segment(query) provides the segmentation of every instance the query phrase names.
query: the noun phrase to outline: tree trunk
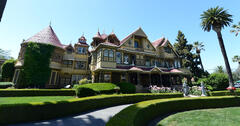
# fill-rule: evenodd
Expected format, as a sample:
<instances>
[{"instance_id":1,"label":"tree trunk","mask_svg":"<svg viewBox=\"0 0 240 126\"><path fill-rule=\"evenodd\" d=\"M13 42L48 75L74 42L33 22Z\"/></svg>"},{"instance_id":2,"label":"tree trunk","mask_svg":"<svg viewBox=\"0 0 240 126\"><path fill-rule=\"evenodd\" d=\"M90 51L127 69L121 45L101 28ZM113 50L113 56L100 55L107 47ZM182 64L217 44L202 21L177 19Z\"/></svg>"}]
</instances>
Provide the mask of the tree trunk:
<instances>
[{"instance_id":1,"label":"tree trunk","mask_svg":"<svg viewBox=\"0 0 240 126\"><path fill-rule=\"evenodd\" d=\"M224 59L227 72L229 79L229 87L233 87L233 79L231 70L228 59L224 44L222 37L221 31L216 31L217 33L218 38L220 47L221 49L222 54Z\"/></svg>"},{"instance_id":2,"label":"tree trunk","mask_svg":"<svg viewBox=\"0 0 240 126\"><path fill-rule=\"evenodd\" d=\"M201 58L200 53L198 55L200 62L201 67L204 72L204 69Z\"/></svg>"}]
</instances>

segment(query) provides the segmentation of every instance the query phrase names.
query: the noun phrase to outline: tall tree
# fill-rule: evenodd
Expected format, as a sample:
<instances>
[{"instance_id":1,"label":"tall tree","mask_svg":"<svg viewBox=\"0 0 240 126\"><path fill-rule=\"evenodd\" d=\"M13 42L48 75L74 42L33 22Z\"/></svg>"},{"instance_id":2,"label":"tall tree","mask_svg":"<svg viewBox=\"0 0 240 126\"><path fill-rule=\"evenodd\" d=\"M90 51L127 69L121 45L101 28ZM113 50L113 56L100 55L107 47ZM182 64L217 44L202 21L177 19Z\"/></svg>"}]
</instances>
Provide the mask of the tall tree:
<instances>
[{"instance_id":1,"label":"tall tree","mask_svg":"<svg viewBox=\"0 0 240 126\"><path fill-rule=\"evenodd\" d=\"M225 27L229 26L232 21L232 15L227 12L227 10L223 10L225 9L220 7L216 6L218 7L208 9L208 10L203 12L203 14L201 14L201 25L203 30L209 32L212 30L214 30L217 34L218 39L222 54L224 59L227 72L229 79L229 89L232 89L233 87L233 81L232 72L229 63L227 55L224 44L222 36L221 31Z\"/></svg>"},{"instance_id":2,"label":"tall tree","mask_svg":"<svg viewBox=\"0 0 240 126\"><path fill-rule=\"evenodd\" d=\"M202 42L195 41L197 42L194 42L193 47L194 50L196 51L197 57L199 60L202 70L204 71L204 69L201 58L200 54L203 49L204 52L204 49L205 51L204 46Z\"/></svg>"},{"instance_id":3,"label":"tall tree","mask_svg":"<svg viewBox=\"0 0 240 126\"><path fill-rule=\"evenodd\" d=\"M229 31L232 33L235 33L235 36L238 36L238 34L240 31L240 22L237 24L232 25L232 29L233 28L235 29Z\"/></svg>"},{"instance_id":4,"label":"tall tree","mask_svg":"<svg viewBox=\"0 0 240 126\"><path fill-rule=\"evenodd\" d=\"M223 66L217 66L215 69L214 73L224 73L224 71Z\"/></svg>"},{"instance_id":5,"label":"tall tree","mask_svg":"<svg viewBox=\"0 0 240 126\"><path fill-rule=\"evenodd\" d=\"M234 62L237 62L240 66L240 56L236 55L232 58L233 63Z\"/></svg>"}]
</instances>

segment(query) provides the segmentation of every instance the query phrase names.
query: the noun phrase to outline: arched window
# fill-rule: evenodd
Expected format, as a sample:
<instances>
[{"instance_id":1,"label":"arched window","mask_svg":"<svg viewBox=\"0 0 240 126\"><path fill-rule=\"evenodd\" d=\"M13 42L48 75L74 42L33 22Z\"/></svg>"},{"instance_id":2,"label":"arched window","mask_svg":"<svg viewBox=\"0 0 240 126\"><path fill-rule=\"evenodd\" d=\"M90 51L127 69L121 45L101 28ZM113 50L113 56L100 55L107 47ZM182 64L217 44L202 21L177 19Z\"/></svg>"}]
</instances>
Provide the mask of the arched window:
<instances>
[{"instance_id":1,"label":"arched window","mask_svg":"<svg viewBox=\"0 0 240 126\"><path fill-rule=\"evenodd\" d=\"M108 57L108 50L104 50L104 57Z\"/></svg>"},{"instance_id":2,"label":"arched window","mask_svg":"<svg viewBox=\"0 0 240 126\"><path fill-rule=\"evenodd\" d=\"M139 44L138 41L135 41L134 44L134 48L139 48Z\"/></svg>"},{"instance_id":3,"label":"arched window","mask_svg":"<svg viewBox=\"0 0 240 126\"><path fill-rule=\"evenodd\" d=\"M113 51L111 50L109 50L109 57L112 58L113 58Z\"/></svg>"}]
</instances>

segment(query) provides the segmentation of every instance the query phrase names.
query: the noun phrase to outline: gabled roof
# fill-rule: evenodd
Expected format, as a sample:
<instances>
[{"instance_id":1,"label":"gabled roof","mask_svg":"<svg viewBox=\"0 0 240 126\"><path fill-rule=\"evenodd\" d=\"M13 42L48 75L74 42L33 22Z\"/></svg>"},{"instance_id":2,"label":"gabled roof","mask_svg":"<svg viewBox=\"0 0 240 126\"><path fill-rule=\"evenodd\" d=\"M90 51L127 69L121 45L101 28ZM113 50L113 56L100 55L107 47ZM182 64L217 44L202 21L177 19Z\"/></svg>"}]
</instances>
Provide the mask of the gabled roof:
<instances>
[{"instance_id":1,"label":"gabled roof","mask_svg":"<svg viewBox=\"0 0 240 126\"><path fill-rule=\"evenodd\" d=\"M153 42L152 41L152 45L156 48L159 46L161 46L165 44L165 42L166 44L168 40L166 39L164 38L166 37L161 37L163 38L158 39Z\"/></svg>"},{"instance_id":2,"label":"gabled roof","mask_svg":"<svg viewBox=\"0 0 240 126\"><path fill-rule=\"evenodd\" d=\"M147 38L147 36L144 32L140 26L138 29L131 33L121 41L120 40L120 45L124 44L124 43L134 35L145 37Z\"/></svg>"},{"instance_id":3,"label":"gabled roof","mask_svg":"<svg viewBox=\"0 0 240 126\"><path fill-rule=\"evenodd\" d=\"M63 48L63 46L55 33L51 26L49 26L47 27L41 31L36 34L25 41L23 43L33 42L38 43L48 44L62 48Z\"/></svg>"}]
</instances>

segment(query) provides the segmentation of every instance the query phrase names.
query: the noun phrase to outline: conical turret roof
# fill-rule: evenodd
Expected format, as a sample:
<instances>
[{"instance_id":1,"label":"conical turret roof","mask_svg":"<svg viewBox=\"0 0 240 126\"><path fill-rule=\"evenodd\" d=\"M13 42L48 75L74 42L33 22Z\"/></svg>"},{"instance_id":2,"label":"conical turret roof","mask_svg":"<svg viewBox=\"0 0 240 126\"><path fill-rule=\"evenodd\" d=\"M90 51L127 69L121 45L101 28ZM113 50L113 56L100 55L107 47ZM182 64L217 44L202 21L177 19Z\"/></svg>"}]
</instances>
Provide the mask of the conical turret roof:
<instances>
[{"instance_id":1,"label":"conical turret roof","mask_svg":"<svg viewBox=\"0 0 240 126\"><path fill-rule=\"evenodd\" d=\"M49 26L47 27L36 34L25 41L22 43L32 42L37 43L48 44L62 48L63 48L63 46L55 33L51 26Z\"/></svg>"}]
</instances>

